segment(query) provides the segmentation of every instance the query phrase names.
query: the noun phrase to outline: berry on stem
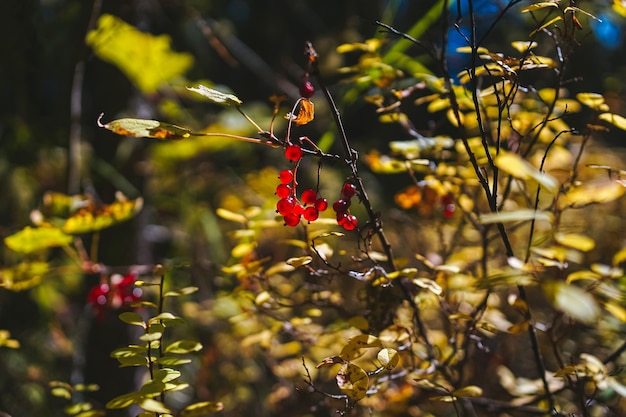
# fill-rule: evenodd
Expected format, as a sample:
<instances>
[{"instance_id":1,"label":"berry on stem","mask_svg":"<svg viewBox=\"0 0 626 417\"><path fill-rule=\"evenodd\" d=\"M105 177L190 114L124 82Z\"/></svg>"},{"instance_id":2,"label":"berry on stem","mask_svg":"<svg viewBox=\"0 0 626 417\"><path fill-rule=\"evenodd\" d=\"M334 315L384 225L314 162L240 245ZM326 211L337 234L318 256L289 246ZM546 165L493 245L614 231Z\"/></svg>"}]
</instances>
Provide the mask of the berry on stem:
<instances>
[{"instance_id":1,"label":"berry on stem","mask_svg":"<svg viewBox=\"0 0 626 417\"><path fill-rule=\"evenodd\" d=\"M315 201L314 206L318 211L325 211L328 207L328 201L324 198L319 198Z\"/></svg>"},{"instance_id":2,"label":"berry on stem","mask_svg":"<svg viewBox=\"0 0 626 417\"><path fill-rule=\"evenodd\" d=\"M314 207L308 207L304 210L303 217L308 221L315 221L319 217L319 213L317 209Z\"/></svg>"},{"instance_id":3,"label":"berry on stem","mask_svg":"<svg viewBox=\"0 0 626 417\"><path fill-rule=\"evenodd\" d=\"M333 203L333 210L337 213L345 213L349 207L351 203L349 199L339 199Z\"/></svg>"},{"instance_id":4,"label":"berry on stem","mask_svg":"<svg viewBox=\"0 0 626 417\"><path fill-rule=\"evenodd\" d=\"M312 83L307 79L306 79L300 84L299 91L301 97L306 98L308 99L312 97L315 91L315 89Z\"/></svg>"},{"instance_id":5,"label":"berry on stem","mask_svg":"<svg viewBox=\"0 0 626 417\"><path fill-rule=\"evenodd\" d=\"M295 162L295 161L299 161L302 157L303 153L301 147L295 144L294 144L287 146L285 150L285 157L289 160Z\"/></svg>"},{"instance_id":6,"label":"berry on stem","mask_svg":"<svg viewBox=\"0 0 626 417\"><path fill-rule=\"evenodd\" d=\"M300 221L300 215L292 214L288 214L283 216L284 221L286 226L294 227L298 225Z\"/></svg>"},{"instance_id":7,"label":"berry on stem","mask_svg":"<svg viewBox=\"0 0 626 417\"><path fill-rule=\"evenodd\" d=\"M294 178L294 174L292 170L282 170L279 175L279 178L282 184L288 184L292 182Z\"/></svg>"},{"instance_id":8,"label":"berry on stem","mask_svg":"<svg viewBox=\"0 0 626 417\"><path fill-rule=\"evenodd\" d=\"M292 190L291 186L287 184L282 183L277 186L275 193L279 198L286 198L290 196Z\"/></svg>"},{"instance_id":9,"label":"berry on stem","mask_svg":"<svg viewBox=\"0 0 626 417\"><path fill-rule=\"evenodd\" d=\"M292 214L294 210L294 206L296 205L296 200L290 197L286 197L288 198L281 198L277 203L276 208L278 213L282 215Z\"/></svg>"},{"instance_id":10,"label":"berry on stem","mask_svg":"<svg viewBox=\"0 0 626 417\"><path fill-rule=\"evenodd\" d=\"M304 191L303 190L301 197L303 203L308 204L314 204L317 198L317 193L312 189L308 189Z\"/></svg>"},{"instance_id":11,"label":"berry on stem","mask_svg":"<svg viewBox=\"0 0 626 417\"><path fill-rule=\"evenodd\" d=\"M341 195L343 199L349 199L356 194L356 187L354 184L350 183L345 183L347 184L344 184L341 191Z\"/></svg>"}]
</instances>

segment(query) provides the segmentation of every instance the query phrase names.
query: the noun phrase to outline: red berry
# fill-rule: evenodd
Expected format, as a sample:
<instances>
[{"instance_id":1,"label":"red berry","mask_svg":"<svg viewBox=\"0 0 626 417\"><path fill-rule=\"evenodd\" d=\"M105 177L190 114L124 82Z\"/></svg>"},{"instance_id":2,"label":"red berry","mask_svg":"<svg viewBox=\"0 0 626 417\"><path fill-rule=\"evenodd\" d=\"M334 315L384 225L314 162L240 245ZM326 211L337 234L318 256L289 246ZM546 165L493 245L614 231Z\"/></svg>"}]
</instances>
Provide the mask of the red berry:
<instances>
[{"instance_id":1,"label":"red berry","mask_svg":"<svg viewBox=\"0 0 626 417\"><path fill-rule=\"evenodd\" d=\"M356 216L350 214L350 215L345 216L345 221L341 224L344 229L348 231L354 230L356 227L358 223Z\"/></svg>"},{"instance_id":2,"label":"red berry","mask_svg":"<svg viewBox=\"0 0 626 417\"><path fill-rule=\"evenodd\" d=\"M295 199L294 199L290 197L286 197L288 198L283 198L278 201L276 206L277 212L281 214L282 215L292 214L294 207L296 203Z\"/></svg>"},{"instance_id":3,"label":"red berry","mask_svg":"<svg viewBox=\"0 0 626 417\"><path fill-rule=\"evenodd\" d=\"M292 170L282 170L279 175L279 178L282 184L288 184L293 181L294 175Z\"/></svg>"},{"instance_id":4,"label":"red berry","mask_svg":"<svg viewBox=\"0 0 626 417\"><path fill-rule=\"evenodd\" d=\"M453 204L447 204L444 210L444 216L447 218L451 218L453 215L455 211L455 205Z\"/></svg>"},{"instance_id":5,"label":"red berry","mask_svg":"<svg viewBox=\"0 0 626 417\"><path fill-rule=\"evenodd\" d=\"M88 302L95 306L101 306L107 303L107 294L109 293L110 289L108 284L102 284L92 288L89 293L87 298Z\"/></svg>"},{"instance_id":6,"label":"red berry","mask_svg":"<svg viewBox=\"0 0 626 417\"><path fill-rule=\"evenodd\" d=\"M348 217L347 213L338 213L336 216L336 218L338 225L342 225L347 221L347 217Z\"/></svg>"},{"instance_id":7,"label":"red berry","mask_svg":"<svg viewBox=\"0 0 626 417\"><path fill-rule=\"evenodd\" d=\"M292 189L290 185L281 183L277 186L275 194L280 198L286 198L290 196L291 194Z\"/></svg>"},{"instance_id":8,"label":"red berry","mask_svg":"<svg viewBox=\"0 0 626 417\"><path fill-rule=\"evenodd\" d=\"M286 226L294 227L298 225L300 221L300 215L292 214L288 214L283 217Z\"/></svg>"},{"instance_id":9,"label":"red berry","mask_svg":"<svg viewBox=\"0 0 626 417\"><path fill-rule=\"evenodd\" d=\"M319 217L319 213L317 209L314 207L308 207L304 210L303 217L308 221L315 221Z\"/></svg>"},{"instance_id":10,"label":"red berry","mask_svg":"<svg viewBox=\"0 0 626 417\"><path fill-rule=\"evenodd\" d=\"M305 209L300 203L296 203L293 208L293 214L297 215L301 215L304 213Z\"/></svg>"},{"instance_id":11,"label":"red berry","mask_svg":"<svg viewBox=\"0 0 626 417\"><path fill-rule=\"evenodd\" d=\"M285 156L288 160L293 161L297 161L301 159L303 154L301 147L297 145L293 144L288 146L287 146L285 150Z\"/></svg>"},{"instance_id":12,"label":"red berry","mask_svg":"<svg viewBox=\"0 0 626 417\"><path fill-rule=\"evenodd\" d=\"M345 213L350 205L351 204L350 200L341 199L336 201L333 204L333 210L337 213Z\"/></svg>"},{"instance_id":13,"label":"red berry","mask_svg":"<svg viewBox=\"0 0 626 417\"><path fill-rule=\"evenodd\" d=\"M308 80L303 81L300 86L299 89L300 96L307 99L312 97L315 91L315 89L312 83L307 79Z\"/></svg>"},{"instance_id":14,"label":"red berry","mask_svg":"<svg viewBox=\"0 0 626 417\"><path fill-rule=\"evenodd\" d=\"M342 188L341 193L342 198L348 199L355 195L356 191L356 187L354 184L350 183L345 183Z\"/></svg>"},{"instance_id":15,"label":"red berry","mask_svg":"<svg viewBox=\"0 0 626 417\"><path fill-rule=\"evenodd\" d=\"M314 204L317 198L317 194L314 190L310 189L308 189L304 191L303 190L301 198L304 204Z\"/></svg>"},{"instance_id":16,"label":"red berry","mask_svg":"<svg viewBox=\"0 0 626 417\"><path fill-rule=\"evenodd\" d=\"M314 206L318 211L325 211L328 207L328 201L324 198L319 198L315 201Z\"/></svg>"}]
</instances>

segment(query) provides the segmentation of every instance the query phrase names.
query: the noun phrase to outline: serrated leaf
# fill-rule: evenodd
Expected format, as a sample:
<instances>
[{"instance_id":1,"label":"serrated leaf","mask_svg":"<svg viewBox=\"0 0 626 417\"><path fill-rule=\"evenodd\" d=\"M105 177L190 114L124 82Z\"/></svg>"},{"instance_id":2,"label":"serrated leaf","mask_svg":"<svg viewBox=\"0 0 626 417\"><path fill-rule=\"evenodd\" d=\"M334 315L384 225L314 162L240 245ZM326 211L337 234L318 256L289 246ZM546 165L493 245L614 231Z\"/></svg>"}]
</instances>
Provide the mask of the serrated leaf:
<instances>
[{"instance_id":1,"label":"serrated leaf","mask_svg":"<svg viewBox=\"0 0 626 417\"><path fill-rule=\"evenodd\" d=\"M243 102L239 98L232 94L224 93L214 89L212 89L202 85L198 85L196 88L192 87L187 87L187 89L196 93L206 98L212 102L218 104L230 106L231 105L240 106Z\"/></svg>"},{"instance_id":2,"label":"serrated leaf","mask_svg":"<svg viewBox=\"0 0 626 417\"><path fill-rule=\"evenodd\" d=\"M191 340L180 340L172 343L165 348L165 353L181 354L185 354L201 350L203 345L197 341Z\"/></svg>"},{"instance_id":3,"label":"serrated leaf","mask_svg":"<svg viewBox=\"0 0 626 417\"><path fill-rule=\"evenodd\" d=\"M518 154L510 152L502 152L494 158L494 164L501 170L516 178L523 180L527 180L532 179L542 186L543 189L552 194L555 194L558 190L559 185L556 179L548 174L542 172L536 168Z\"/></svg>"},{"instance_id":4,"label":"serrated leaf","mask_svg":"<svg viewBox=\"0 0 626 417\"><path fill-rule=\"evenodd\" d=\"M369 386L369 378L366 372L360 367L351 363L344 363L339 370L336 377L337 385L351 400L357 401L365 397Z\"/></svg>"},{"instance_id":5,"label":"serrated leaf","mask_svg":"<svg viewBox=\"0 0 626 417\"><path fill-rule=\"evenodd\" d=\"M33 228L28 226L20 231L5 238L4 241L6 246L13 251L23 253L30 253L54 247L67 246L72 242L73 237L54 227L39 227Z\"/></svg>"},{"instance_id":6,"label":"serrated leaf","mask_svg":"<svg viewBox=\"0 0 626 417\"><path fill-rule=\"evenodd\" d=\"M198 402L188 406L179 413L179 417L200 417L215 413L221 411L223 408L223 403L219 402Z\"/></svg>"},{"instance_id":7,"label":"serrated leaf","mask_svg":"<svg viewBox=\"0 0 626 417\"><path fill-rule=\"evenodd\" d=\"M395 368L398 364L400 359L398 353L395 349L388 348L384 348L379 351L377 358L381 365L388 370Z\"/></svg>"},{"instance_id":8,"label":"serrated leaf","mask_svg":"<svg viewBox=\"0 0 626 417\"><path fill-rule=\"evenodd\" d=\"M626 118L622 116L616 114L610 113L603 113L598 116L600 120L602 120L612 124L622 130L626 130Z\"/></svg>"},{"instance_id":9,"label":"serrated leaf","mask_svg":"<svg viewBox=\"0 0 626 417\"><path fill-rule=\"evenodd\" d=\"M120 320L126 323L144 328L146 328L146 324L143 319L138 313L134 312L124 312L119 315Z\"/></svg>"},{"instance_id":10,"label":"serrated leaf","mask_svg":"<svg viewBox=\"0 0 626 417\"><path fill-rule=\"evenodd\" d=\"M143 205L143 198L138 198L135 200L127 200L123 198L109 205L93 206L82 208L66 220L62 228L63 232L70 234L81 234L88 233L104 229L128 220L138 213L141 209Z\"/></svg>"},{"instance_id":11,"label":"serrated leaf","mask_svg":"<svg viewBox=\"0 0 626 417\"><path fill-rule=\"evenodd\" d=\"M111 409L118 409L125 408L137 403L141 399L141 395L137 392L133 392L131 393L123 394L111 400L106 404L106 408Z\"/></svg>"}]
</instances>

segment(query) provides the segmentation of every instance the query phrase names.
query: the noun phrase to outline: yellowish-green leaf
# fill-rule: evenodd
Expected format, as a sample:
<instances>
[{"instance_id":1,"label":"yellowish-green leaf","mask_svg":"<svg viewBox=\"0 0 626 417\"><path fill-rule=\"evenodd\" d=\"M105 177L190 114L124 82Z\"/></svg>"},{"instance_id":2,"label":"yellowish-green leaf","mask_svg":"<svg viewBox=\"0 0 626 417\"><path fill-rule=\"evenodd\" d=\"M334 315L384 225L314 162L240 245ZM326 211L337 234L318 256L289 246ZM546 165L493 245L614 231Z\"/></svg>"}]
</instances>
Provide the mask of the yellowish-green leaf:
<instances>
[{"instance_id":1,"label":"yellowish-green leaf","mask_svg":"<svg viewBox=\"0 0 626 417\"><path fill-rule=\"evenodd\" d=\"M54 192L46 192L42 199L42 211L45 216L52 217L67 217L80 208L88 204L91 200L90 196L82 195L76 195L70 196L62 193Z\"/></svg>"},{"instance_id":2,"label":"yellowish-green leaf","mask_svg":"<svg viewBox=\"0 0 626 417\"><path fill-rule=\"evenodd\" d=\"M622 322L626 322L626 309L618 304L610 301L604 304L604 308L611 314L615 317Z\"/></svg>"},{"instance_id":3,"label":"yellowish-green leaf","mask_svg":"<svg viewBox=\"0 0 626 417\"><path fill-rule=\"evenodd\" d=\"M560 282L546 287L553 299L554 306L574 319L587 324L593 323L600 314L600 308L592 295L578 287Z\"/></svg>"},{"instance_id":4,"label":"yellowish-green leaf","mask_svg":"<svg viewBox=\"0 0 626 417\"><path fill-rule=\"evenodd\" d=\"M524 8L520 11L523 13L534 11L550 7L558 8L558 2L554 1L548 1L544 2L538 2Z\"/></svg>"},{"instance_id":5,"label":"yellowish-green leaf","mask_svg":"<svg viewBox=\"0 0 626 417\"><path fill-rule=\"evenodd\" d=\"M157 363L161 365L168 366L178 366L190 363L192 359L186 358L181 358L169 356L163 356L158 358L157 359Z\"/></svg>"},{"instance_id":6,"label":"yellowish-green leaf","mask_svg":"<svg viewBox=\"0 0 626 417\"><path fill-rule=\"evenodd\" d=\"M198 87L187 87L187 89L196 93L206 98L210 101L217 104L230 106L231 105L239 106L243 103L236 95L224 93L214 89L209 88L203 85L198 85Z\"/></svg>"},{"instance_id":7,"label":"yellowish-green leaf","mask_svg":"<svg viewBox=\"0 0 626 417\"><path fill-rule=\"evenodd\" d=\"M154 380L150 380L143 384L139 391L140 395L148 397L155 396L162 393L164 391L165 385L164 381Z\"/></svg>"},{"instance_id":8,"label":"yellowish-green leaf","mask_svg":"<svg viewBox=\"0 0 626 417\"><path fill-rule=\"evenodd\" d=\"M292 258L289 259L285 262L289 265L295 268L306 265L312 262L312 257L310 256L302 256L304 257Z\"/></svg>"},{"instance_id":9,"label":"yellowish-green leaf","mask_svg":"<svg viewBox=\"0 0 626 417\"><path fill-rule=\"evenodd\" d=\"M582 183L582 185L574 187L567 191L565 195L561 196L558 201L558 205L561 209L569 207L578 208L597 203L605 203L613 201L617 199L623 195L625 190L624 186L617 181L605 180Z\"/></svg>"},{"instance_id":10,"label":"yellowish-green leaf","mask_svg":"<svg viewBox=\"0 0 626 417\"><path fill-rule=\"evenodd\" d=\"M133 393L124 394L117 397L111 400L106 404L106 408L111 409L116 409L125 408L130 406L136 403L141 399L141 395L137 392L131 392Z\"/></svg>"},{"instance_id":11,"label":"yellowish-green leaf","mask_svg":"<svg viewBox=\"0 0 626 417\"><path fill-rule=\"evenodd\" d=\"M39 284L44 276L49 272L50 268L49 264L45 262L29 262L25 261L10 268L2 269L0 271L0 286L14 291L22 291L33 287Z\"/></svg>"},{"instance_id":12,"label":"yellowish-green leaf","mask_svg":"<svg viewBox=\"0 0 626 417\"><path fill-rule=\"evenodd\" d=\"M111 357L116 358L128 356L134 356L138 354L141 354L147 351L147 347L144 345L130 345L114 350L110 355Z\"/></svg>"},{"instance_id":13,"label":"yellowish-green leaf","mask_svg":"<svg viewBox=\"0 0 626 417\"><path fill-rule=\"evenodd\" d=\"M98 21L98 27L87 34L86 42L93 50L98 57L117 66L125 75L145 93L153 93L162 85L183 74L193 64L193 56L187 53L178 53L171 50L171 39L165 35L154 36L150 34L142 32L118 18L109 14L103 14Z\"/></svg>"},{"instance_id":14,"label":"yellowish-green leaf","mask_svg":"<svg viewBox=\"0 0 626 417\"><path fill-rule=\"evenodd\" d=\"M603 113L598 116L600 120L602 120L612 124L622 130L626 130L626 118L622 116L616 114L610 113Z\"/></svg>"},{"instance_id":15,"label":"yellowish-green leaf","mask_svg":"<svg viewBox=\"0 0 626 417\"><path fill-rule=\"evenodd\" d=\"M501 170L516 178L524 180L533 179L543 187L547 191L552 194L556 193L559 185L556 179L548 174L541 172L518 154L510 152L501 152L494 160L494 164Z\"/></svg>"},{"instance_id":16,"label":"yellowish-green leaf","mask_svg":"<svg viewBox=\"0 0 626 417\"><path fill-rule=\"evenodd\" d=\"M608 111L609 108L605 101L604 97L600 94L596 93L587 93L583 92L576 95L576 99L584 105L598 111Z\"/></svg>"},{"instance_id":17,"label":"yellowish-green leaf","mask_svg":"<svg viewBox=\"0 0 626 417\"><path fill-rule=\"evenodd\" d=\"M128 220L141 210L143 203L143 198L138 198L135 200L127 200L123 198L119 198L119 200L109 205L86 207L81 209L72 216L68 218L62 228L65 233L72 234L83 234L104 229Z\"/></svg>"},{"instance_id":18,"label":"yellowish-green leaf","mask_svg":"<svg viewBox=\"0 0 626 417\"><path fill-rule=\"evenodd\" d=\"M600 275L592 271L588 270L582 270L569 273L566 280L566 285L576 281L583 280L590 280L594 281L600 279L601 277Z\"/></svg>"},{"instance_id":19,"label":"yellowish-green leaf","mask_svg":"<svg viewBox=\"0 0 626 417\"><path fill-rule=\"evenodd\" d=\"M148 359L146 356L139 354L133 354L135 355L121 356L117 357L118 362L120 363L120 367L127 367L144 366L148 366Z\"/></svg>"},{"instance_id":20,"label":"yellowish-green leaf","mask_svg":"<svg viewBox=\"0 0 626 417\"><path fill-rule=\"evenodd\" d=\"M101 113L97 121L99 127L109 130L119 135L124 136L143 138L151 138L167 140L176 140L190 137L193 133L189 130L175 125L154 120L129 118L117 119L105 124L101 123L102 114Z\"/></svg>"},{"instance_id":21,"label":"yellowish-green leaf","mask_svg":"<svg viewBox=\"0 0 626 417\"><path fill-rule=\"evenodd\" d=\"M5 238L4 241L7 247L15 252L26 253L31 253L53 247L66 246L72 242L73 237L54 227L39 227L33 228L28 226L20 231Z\"/></svg>"},{"instance_id":22,"label":"yellowish-green leaf","mask_svg":"<svg viewBox=\"0 0 626 417\"><path fill-rule=\"evenodd\" d=\"M179 417L201 417L221 411L223 408L223 403L219 402L198 402L188 406L179 413Z\"/></svg>"},{"instance_id":23,"label":"yellowish-green leaf","mask_svg":"<svg viewBox=\"0 0 626 417\"><path fill-rule=\"evenodd\" d=\"M20 344L18 340L12 339L9 331L4 329L0 329L0 347L5 347L9 348L16 349L20 347Z\"/></svg>"},{"instance_id":24,"label":"yellowish-green leaf","mask_svg":"<svg viewBox=\"0 0 626 417\"><path fill-rule=\"evenodd\" d=\"M236 258L242 258L254 251L257 246L257 242L246 242L236 245L231 251L231 255Z\"/></svg>"},{"instance_id":25,"label":"yellowish-green leaf","mask_svg":"<svg viewBox=\"0 0 626 417\"><path fill-rule=\"evenodd\" d=\"M222 208L218 208L216 211L216 214L223 219L244 224L248 221L247 217L246 217L242 215Z\"/></svg>"},{"instance_id":26,"label":"yellowish-green leaf","mask_svg":"<svg viewBox=\"0 0 626 417\"><path fill-rule=\"evenodd\" d=\"M482 389L479 387L474 385L470 385L459 389L454 391L452 394L457 397L478 397L482 395L483 393Z\"/></svg>"},{"instance_id":27,"label":"yellowish-green leaf","mask_svg":"<svg viewBox=\"0 0 626 417\"><path fill-rule=\"evenodd\" d=\"M180 377L181 376L181 372L177 370L169 368L163 368L154 371L154 378L155 380L159 380L167 383L172 381Z\"/></svg>"},{"instance_id":28,"label":"yellowish-green leaf","mask_svg":"<svg viewBox=\"0 0 626 417\"><path fill-rule=\"evenodd\" d=\"M366 372L358 366L351 363L344 363L339 370L336 377L338 387L353 401L357 401L365 397L369 386L369 378Z\"/></svg>"},{"instance_id":29,"label":"yellowish-green leaf","mask_svg":"<svg viewBox=\"0 0 626 417\"><path fill-rule=\"evenodd\" d=\"M144 328L146 328L146 324L143 319L138 313L134 312L124 312L119 315L120 320L126 323Z\"/></svg>"},{"instance_id":30,"label":"yellowish-green leaf","mask_svg":"<svg viewBox=\"0 0 626 417\"><path fill-rule=\"evenodd\" d=\"M558 233L555 235L555 239L559 244L575 249L585 252L592 250L595 246L595 241L591 238L587 236L581 234L571 233Z\"/></svg>"},{"instance_id":31,"label":"yellowish-green leaf","mask_svg":"<svg viewBox=\"0 0 626 417\"><path fill-rule=\"evenodd\" d=\"M180 354L184 354L193 352L198 351L202 349L202 344L196 341L192 340L180 340L172 343L166 347L165 352L167 353Z\"/></svg>"},{"instance_id":32,"label":"yellowish-green leaf","mask_svg":"<svg viewBox=\"0 0 626 417\"><path fill-rule=\"evenodd\" d=\"M178 290L173 290L167 291L164 295L164 297L175 297L192 294L198 291L199 288L194 286L188 286L190 287L185 287Z\"/></svg>"},{"instance_id":33,"label":"yellowish-green leaf","mask_svg":"<svg viewBox=\"0 0 626 417\"><path fill-rule=\"evenodd\" d=\"M538 45L537 42L531 41L513 41L511 44L518 52L523 53L527 52L529 50L534 48Z\"/></svg>"},{"instance_id":34,"label":"yellowish-green leaf","mask_svg":"<svg viewBox=\"0 0 626 417\"><path fill-rule=\"evenodd\" d=\"M613 265L616 266L624 262L626 262L626 247L624 248L623 248L614 255L612 261Z\"/></svg>"},{"instance_id":35,"label":"yellowish-green leaf","mask_svg":"<svg viewBox=\"0 0 626 417\"><path fill-rule=\"evenodd\" d=\"M138 401L138 405L145 410L150 412L159 413L172 413L162 402L149 398L145 398Z\"/></svg>"},{"instance_id":36,"label":"yellowish-green leaf","mask_svg":"<svg viewBox=\"0 0 626 417\"><path fill-rule=\"evenodd\" d=\"M56 386L51 389L51 393L53 396L63 398L69 400L71 399L71 392L68 388L61 386Z\"/></svg>"},{"instance_id":37,"label":"yellowish-green leaf","mask_svg":"<svg viewBox=\"0 0 626 417\"><path fill-rule=\"evenodd\" d=\"M562 16L558 16L545 23L538 28L533 31L529 34L529 37L533 37L536 33L540 32L544 29L557 22L561 20L562 20Z\"/></svg>"},{"instance_id":38,"label":"yellowish-green leaf","mask_svg":"<svg viewBox=\"0 0 626 417\"><path fill-rule=\"evenodd\" d=\"M532 220L539 221L545 221L552 224L553 219L553 215L551 212L543 211L538 211L530 209L519 209L521 210L508 211L504 211L496 213L491 213L480 215L478 221L482 224L507 223L508 222L519 222Z\"/></svg>"},{"instance_id":39,"label":"yellowish-green leaf","mask_svg":"<svg viewBox=\"0 0 626 417\"><path fill-rule=\"evenodd\" d=\"M377 358L381 365L387 369L390 370L394 368L398 365L400 358L397 351L393 349L389 348L384 348L379 351Z\"/></svg>"}]
</instances>

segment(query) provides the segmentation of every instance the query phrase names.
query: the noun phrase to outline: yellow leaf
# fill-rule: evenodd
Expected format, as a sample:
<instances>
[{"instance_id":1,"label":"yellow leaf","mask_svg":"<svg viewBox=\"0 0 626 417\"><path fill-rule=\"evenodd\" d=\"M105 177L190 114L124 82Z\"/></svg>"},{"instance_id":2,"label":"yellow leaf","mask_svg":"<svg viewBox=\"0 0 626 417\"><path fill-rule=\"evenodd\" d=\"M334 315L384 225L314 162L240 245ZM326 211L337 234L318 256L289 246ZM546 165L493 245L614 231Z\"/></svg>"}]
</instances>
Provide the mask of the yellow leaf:
<instances>
[{"instance_id":1,"label":"yellow leaf","mask_svg":"<svg viewBox=\"0 0 626 417\"><path fill-rule=\"evenodd\" d=\"M348 343L342 350L340 357L346 360L352 360L357 358L362 355L361 350L367 348L375 348L373 347L383 348L382 343L377 337L367 334L360 334L349 339Z\"/></svg>"},{"instance_id":2,"label":"yellow leaf","mask_svg":"<svg viewBox=\"0 0 626 417\"><path fill-rule=\"evenodd\" d=\"M460 397L477 397L482 395L483 393L482 389L479 387L474 385L470 385L459 389L454 391L452 394L455 396Z\"/></svg>"},{"instance_id":3,"label":"yellow leaf","mask_svg":"<svg viewBox=\"0 0 626 417\"><path fill-rule=\"evenodd\" d=\"M336 377L338 387L352 400L357 401L365 397L369 384L369 378L366 372L358 366L351 363L345 363L339 370Z\"/></svg>"},{"instance_id":4,"label":"yellow leaf","mask_svg":"<svg viewBox=\"0 0 626 417\"><path fill-rule=\"evenodd\" d=\"M583 92L576 95L576 99L584 105L598 111L606 111L609 109L606 103L604 98L601 94L595 93L587 93Z\"/></svg>"},{"instance_id":5,"label":"yellow leaf","mask_svg":"<svg viewBox=\"0 0 626 417\"><path fill-rule=\"evenodd\" d=\"M38 227L36 228L26 227L18 232L5 238L4 241L8 248L16 252L25 253L31 253L53 247L66 246L72 242L73 238L59 229L54 227Z\"/></svg>"},{"instance_id":6,"label":"yellow leaf","mask_svg":"<svg viewBox=\"0 0 626 417\"><path fill-rule=\"evenodd\" d=\"M117 66L125 75L145 93L155 92L159 86L183 74L193 63L193 56L187 53L178 53L171 50L171 39L165 35L154 36L150 34L142 32L118 18L109 14L103 14L98 21L98 27L87 34L86 42L93 50L98 57Z\"/></svg>"},{"instance_id":7,"label":"yellow leaf","mask_svg":"<svg viewBox=\"0 0 626 417\"><path fill-rule=\"evenodd\" d=\"M591 238L587 236L579 234L573 233L557 233L555 236L555 241L562 245L585 252L592 250L595 246L595 241Z\"/></svg>"},{"instance_id":8,"label":"yellow leaf","mask_svg":"<svg viewBox=\"0 0 626 417\"><path fill-rule=\"evenodd\" d=\"M188 406L179 413L179 417L201 417L221 411L223 408L223 403L219 402L198 402Z\"/></svg>"},{"instance_id":9,"label":"yellow leaf","mask_svg":"<svg viewBox=\"0 0 626 417\"><path fill-rule=\"evenodd\" d=\"M547 1L545 2L541 2L535 3L529 6L522 9L521 12L523 13L537 10L549 7L554 7L558 8L558 3L554 1Z\"/></svg>"},{"instance_id":10,"label":"yellow leaf","mask_svg":"<svg viewBox=\"0 0 626 417\"><path fill-rule=\"evenodd\" d=\"M626 130L626 118L622 116L616 114L610 113L603 113L599 115L599 119L600 119L607 122L612 124L622 130Z\"/></svg>"},{"instance_id":11,"label":"yellow leaf","mask_svg":"<svg viewBox=\"0 0 626 417\"><path fill-rule=\"evenodd\" d=\"M45 262L23 262L10 268L2 269L0 271L0 286L14 291L22 291L36 286L49 271L49 264Z\"/></svg>"},{"instance_id":12,"label":"yellow leaf","mask_svg":"<svg viewBox=\"0 0 626 417\"><path fill-rule=\"evenodd\" d=\"M607 311L615 317L622 322L626 322L626 309L625 309L621 306L612 302L606 302L604 306Z\"/></svg>"},{"instance_id":13,"label":"yellow leaf","mask_svg":"<svg viewBox=\"0 0 626 417\"><path fill-rule=\"evenodd\" d=\"M524 53L531 49L536 47L538 45L537 42L531 41L515 41L510 44L515 48L515 49L521 53Z\"/></svg>"},{"instance_id":14,"label":"yellow leaf","mask_svg":"<svg viewBox=\"0 0 626 417\"><path fill-rule=\"evenodd\" d=\"M101 113L97 121L99 127L104 128L122 136L153 138L159 139L172 140L186 138L191 136L191 132L187 129L174 125L154 120L126 118L115 120L105 124L101 123L102 114Z\"/></svg>"},{"instance_id":15,"label":"yellow leaf","mask_svg":"<svg viewBox=\"0 0 626 417\"><path fill-rule=\"evenodd\" d=\"M388 370L395 368L398 364L400 358L397 351L390 348L386 348L379 351L377 358L381 365Z\"/></svg>"},{"instance_id":16,"label":"yellow leaf","mask_svg":"<svg viewBox=\"0 0 626 417\"><path fill-rule=\"evenodd\" d=\"M482 224L504 223L508 222L517 221L515 222L533 220L538 221L542 220L551 223L553 220L553 215L551 212L543 211L538 211L531 209L520 209L520 210L497 212L499 213L491 213L480 215L478 221Z\"/></svg>"},{"instance_id":17,"label":"yellow leaf","mask_svg":"<svg viewBox=\"0 0 626 417\"><path fill-rule=\"evenodd\" d=\"M573 285L568 285L561 282L545 287L553 297L554 306L574 319L587 324L594 322L600 313L600 309L592 295L585 291Z\"/></svg>"},{"instance_id":18,"label":"yellow leaf","mask_svg":"<svg viewBox=\"0 0 626 417\"><path fill-rule=\"evenodd\" d=\"M243 103L236 95L224 93L214 89L209 88L203 85L198 85L198 88L187 87L187 89L196 93L208 99L212 102L218 104L230 106L231 105L239 106Z\"/></svg>"},{"instance_id":19,"label":"yellow leaf","mask_svg":"<svg viewBox=\"0 0 626 417\"><path fill-rule=\"evenodd\" d=\"M143 202L142 197L135 200L126 200L121 198L112 204L98 207L93 206L80 209L77 213L67 219L62 229L65 233L72 234L81 234L96 231L113 226L124 221L128 220L141 210Z\"/></svg>"},{"instance_id":20,"label":"yellow leaf","mask_svg":"<svg viewBox=\"0 0 626 417\"><path fill-rule=\"evenodd\" d=\"M501 170L516 178L524 180L533 179L543 187L547 191L553 194L558 190L558 181L553 177L540 171L519 155L511 152L501 152L494 160L494 164Z\"/></svg>"},{"instance_id":21,"label":"yellow leaf","mask_svg":"<svg viewBox=\"0 0 626 417\"><path fill-rule=\"evenodd\" d=\"M626 247L624 248L623 248L613 256L613 258L612 262L614 266L616 266L624 262L626 262Z\"/></svg>"},{"instance_id":22,"label":"yellow leaf","mask_svg":"<svg viewBox=\"0 0 626 417\"><path fill-rule=\"evenodd\" d=\"M565 195L561 196L558 202L558 207L561 209L569 207L578 208L586 206L590 204L599 203L605 203L613 201L620 197L624 194L624 186L617 181L601 180L600 181L588 182L576 187L574 187L567 191Z\"/></svg>"}]
</instances>

